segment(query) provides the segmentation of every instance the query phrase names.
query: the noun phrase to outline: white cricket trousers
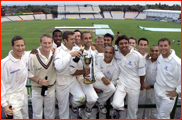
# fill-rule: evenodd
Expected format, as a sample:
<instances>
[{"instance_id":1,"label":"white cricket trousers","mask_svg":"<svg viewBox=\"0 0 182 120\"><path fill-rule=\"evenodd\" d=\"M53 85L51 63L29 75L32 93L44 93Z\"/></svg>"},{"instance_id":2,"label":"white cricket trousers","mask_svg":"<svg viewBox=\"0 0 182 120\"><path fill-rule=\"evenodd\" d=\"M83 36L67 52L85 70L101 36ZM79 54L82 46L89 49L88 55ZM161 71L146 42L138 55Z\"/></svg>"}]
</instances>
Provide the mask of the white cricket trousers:
<instances>
[{"instance_id":1,"label":"white cricket trousers","mask_svg":"<svg viewBox=\"0 0 182 120\"><path fill-rule=\"evenodd\" d=\"M125 86L119 81L117 81L116 91L115 92L112 104L113 108L117 110L124 110L124 99L126 95L128 96L127 103L128 107L127 108L127 114L126 119L137 119L138 103L139 96L140 90L138 89L139 90L135 89L130 89Z\"/></svg>"},{"instance_id":2,"label":"white cricket trousers","mask_svg":"<svg viewBox=\"0 0 182 120\"><path fill-rule=\"evenodd\" d=\"M21 91L7 94L5 97L6 97L6 102L7 100L8 105L12 105L12 108L16 108L13 110L13 119L29 119L28 108L28 100L27 93L27 89L26 87Z\"/></svg>"},{"instance_id":3,"label":"white cricket trousers","mask_svg":"<svg viewBox=\"0 0 182 120\"><path fill-rule=\"evenodd\" d=\"M33 89L32 90L32 99L33 115L33 119L42 119L43 113L43 111L44 110L44 119L54 119L55 117L55 99L56 101L55 96L55 90L53 90L49 92L48 91L46 96L42 96L41 93L38 92ZM44 109L43 108L43 104L44 105Z\"/></svg>"},{"instance_id":4,"label":"white cricket trousers","mask_svg":"<svg viewBox=\"0 0 182 120\"><path fill-rule=\"evenodd\" d=\"M146 98L146 89L142 89L144 90L140 90L139 99L138 105L139 104L145 104ZM143 119L144 112L145 108L138 108L137 117L137 119Z\"/></svg>"},{"instance_id":5,"label":"white cricket trousers","mask_svg":"<svg viewBox=\"0 0 182 120\"><path fill-rule=\"evenodd\" d=\"M108 85L106 85L102 82L104 81L98 80L97 79L95 83L93 83L94 88L96 88L101 90L104 91L100 93L99 96L98 100L97 101L102 104L104 105L107 100L112 96L115 91L115 87L112 82Z\"/></svg>"},{"instance_id":6,"label":"white cricket trousers","mask_svg":"<svg viewBox=\"0 0 182 120\"><path fill-rule=\"evenodd\" d=\"M56 97L58 101L59 113L59 118L62 119L69 119L69 93L73 94L72 95L72 99L71 97L70 101L72 103L73 107L76 107L82 105L85 101L85 96L81 87L77 80L75 80L75 81L68 85L58 85L56 82Z\"/></svg>"},{"instance_id":7,"label":"white cricket trousers","mask_svg":"<svg viewBox=\"0 0 182 120\"><path fill-rule=\"evenodd\" d=\"M94 89L93 84L87 84L83 83L83 81L82 80L78 80L81 86L86 97L86 104L88 108L92 108L95 104L98 98L98 96L95 90Z\"/></svg>"},{"instance_id":8,"label":"white cricket trousers","mask_svg":"<svg viewBox=\"0 0 182 120\"><path fill-rule=\"evenodd\" d=\"M148 104L156 104L155 96L154 91L154 89L152 88L148 89L146 91L146 98L145 103ZM158 116L157 112L157 108L146 108L145 111L145 119L157 119L157 114Z\"/></svg>"},{"instance_id":9,"label":"white cricket trousers","mask_svg":"<svg viewBox=\"0 0 182 120\"><path fill-rule=\"evenodd\" d=\"M157 82L155 82L154 87L154 92L156 100L156 104L158 113L158 117L156 118L161 119L170 119L170 114L174 106L174 105L176 98L177 97L173 97L173 100L170 100L169 96L168 98L166 94L167 92L165 91L174 91L174 88L166 87L158 85Z\"/></svg>"}]
</instances>

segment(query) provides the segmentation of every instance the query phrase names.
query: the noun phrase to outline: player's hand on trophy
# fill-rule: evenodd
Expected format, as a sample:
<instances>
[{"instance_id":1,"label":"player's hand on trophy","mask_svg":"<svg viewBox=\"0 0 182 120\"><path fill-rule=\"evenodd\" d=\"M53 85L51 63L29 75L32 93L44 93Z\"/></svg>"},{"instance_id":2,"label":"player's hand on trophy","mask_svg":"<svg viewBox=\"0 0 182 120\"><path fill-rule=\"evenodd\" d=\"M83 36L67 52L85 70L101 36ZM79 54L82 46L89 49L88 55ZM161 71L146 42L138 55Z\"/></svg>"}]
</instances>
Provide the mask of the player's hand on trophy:
<instances>
[{"instance_id":1,"label":"player's hand on trophy","mask_svg":"<svg viewBox=\"0 0 182 120\"><path fill-rule=\"evenodd\" d=\"M101 79L105 85L109 85L111 82L108 78L102 77L102 79Z\"/></svg>"},{"instance_id":2,"label":"player's hand on trophy","mask_svg":"<svg viewBox=\"0 0 182 120\"><path fill-rule=\"evenodd\" d=\"M86 75L90 74L90 67L86 67L85 69L85 73Z\"/></svg>"},{"instance_id":3,"label":"player's hand on trophy","mask_svg":"<svg viewBox=\"0 0 182 120\"><path fill-rule=\"evenodd\" d=\"M75 52L71 52L70 54L73 58L74 57L76 56L80 58L82 56L82 52L80 51L73 51Z\"/></svg>"}]
</instances>

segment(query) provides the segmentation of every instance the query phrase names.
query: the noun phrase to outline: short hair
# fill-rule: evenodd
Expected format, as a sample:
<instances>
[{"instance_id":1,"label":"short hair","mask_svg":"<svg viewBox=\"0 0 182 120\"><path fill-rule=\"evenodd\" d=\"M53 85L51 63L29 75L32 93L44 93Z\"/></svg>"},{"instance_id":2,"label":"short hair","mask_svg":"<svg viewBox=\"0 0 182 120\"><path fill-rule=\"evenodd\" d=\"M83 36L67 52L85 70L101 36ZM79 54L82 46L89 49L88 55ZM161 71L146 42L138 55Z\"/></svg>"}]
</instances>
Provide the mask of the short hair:
<instances>
[{"instance_id":1,"label":"short hair","mask_svg":"<svg viewBox=\"0 0 182 120\"><path fill-rule=\"evenodd\" d=\"M52 36L49 34L43 34L40 39L40 42L42 42L42 38L44 37L51 38L52 40Z\"/></svg>"},{"instance_id":2,"label":"short hair","mask_svg":"<svg viewBox=\"0 0 182 120\"><path fill-rule=\"evenodd\" d=\"M21 40L23 40L25 45L25 41L24 41L23 37L19 36L14 36L16 37L13 37L11 42L13 47L14 45L14 41Z\"/></svg>"},{"instance_id":3,"label":"short hair","mask_svg":"<svg viewBox=\"0 0 182 120\"><path fill-rule=\"evenodd\" d=\"M111 45L109 45L104 48L105 50L107 47L111 47L113 49L113 53L115 53L115 48Z\"/></svg>"},{"instance_id":4,"label":"short hair","mask_svg":"<svg viewBox=\"0 0 182 120\"><path fill-rule=\"evenodd\" d=\"M140 38L138 41L138 46L141 40L146 41L147 41L148 46L149 45L149 41L145 38Z\"/></svg>"},{"instance_id":5,"label":"short hair","mask_svg":"<svg viewBox=\"0 0 182 120\"><path fill-rule=\"evenodd\" d=\"M107 33L103 36L106 37L110 37L113 42L114 38L111 34Z\"/></svg>"},{"instance_id":6,"label":"short hair","mask_svg":"<svg viewBox=\"0 0 182 120\"><path fill-rule=\"evenodd\" d=\"M169 39L167 38L161 38L158 42L158 46L159 44L159 42L163 41L167 41L170 46L171 44L171 43Z\"/></svg>"},{"instance_id":7,"label":"short hair","mask_svg":"<svg viewBox=\"0 0 182 120\"><path fill-rule=\"evenodd\" d=\"M159 47L157 45L153 45L150 47L150 51L152 47Z\"/></svg>"},{"instance_id":8,"label":"short hair","mask_svg":"<svg viewBox=\"0 0 182 120\"><path fill-rule=\"evenodd\" d=\"M95 41L98 39L103 39L105 38L101 35L97 35L99 36L96 36Z\"/></svg>"},{"instance_id":9,"label":"short hair","mask_svg":"<svg viewBox=\"0 0 182 120\"><path fill-rule=\"evenodd\" d=\"M126 35L121 35L123 36L119 36L116 41L116 45L118 45L119 41L123 40L124 39L128 41L129 44L129 40Z\"/></svg>"},{"instance_id":10,"label":"short hair","mask_svg":"<svg viewBox=\"0 0 182 120\"><path fill-rule=\"evenodd\" d=\"M137 39L135 37L131 36L127 39L134 39L137 45Z\"/></svg>"},{"instance_id":11,"label":"short hair","mask_svg":"<svg viewBox=\"0 0 182 120\"><path fill-rule=\"evenodd\" d=\"M86 31L81 34L81 39L83 39L83 35L86 33L87 33L91 34L91 38L92 36L92 35L90 32Z\"/></svg>"},{"instance_id":12,"label":"short hair","mask_svg":"<svg viewBox=\"0 0 182 120\"><path fill-rule=\"evenodd\" d=\"M54 36L55 32L60 32L62 34L61 30L60 30L57 29L53 31L52 36Z\"/></svg>"},{"instance_id":13,"label":"short hair","mask_svg":"<svg viewBox=\"0 0 182 120\"><path fill-rule=\"evenodd\" d=\"M74 32L70 31L65 31L63 34L63 41L65 38L68 42L68 36L70 35L74 35Z\"/></svg>"},{"instance_id":14,"label":"short hair","mask_svg":"<svg viewBox=\"0 0 182 120\"><path fill-rule=\"evenodd\" d=\"M79 30L77 29L73 32L80 32L80 35L83 33Z\"/></svg>"}]
</instances>

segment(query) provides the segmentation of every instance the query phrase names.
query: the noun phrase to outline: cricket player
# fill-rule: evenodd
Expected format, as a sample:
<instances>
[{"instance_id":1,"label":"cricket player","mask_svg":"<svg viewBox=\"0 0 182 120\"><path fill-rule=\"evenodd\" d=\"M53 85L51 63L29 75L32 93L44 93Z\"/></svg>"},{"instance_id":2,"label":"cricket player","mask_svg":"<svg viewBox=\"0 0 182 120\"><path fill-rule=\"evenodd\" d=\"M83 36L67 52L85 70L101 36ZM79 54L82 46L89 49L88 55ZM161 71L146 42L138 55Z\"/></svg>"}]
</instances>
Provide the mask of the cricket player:
<instances>
[{"instance_id":1,"label":"cricket player","mask_svg":"<svg viewBox=\"0 0 182 120\"><path fill-rule=\"evenodd\" d=\"M138 50L135 51L137 51L141 54L144 60L144 61L145 67L146 65L146 56L148 55L147 50L149 46L149 41L145 38L140 38L138 41ZM139 100L139 104L145 104L146 93L146 89L142 89L144 90L140 90ZM142 118L144 114L144 108L139 108L137 114L137 119L142 119ZM144 68L146 71L146 67Z\"/></svg>"},{"instance_id":2,"label":"cricket player","mask_svg":"<svg viewBox=\"0 0 182 120\"><path fill-rule=\"evenodd\" d=\"M124 35L120 36L119 36L116 42L118 49L115 54L115 57L117 61L117 65L119 66L120 72L119 79L117 82L116 90L114 95L112 105L115 110L117 113L122 110L124 110L124 99L126 95L128 96L127 103L128 103L127 112L127 119L136 119L137 117L138 105L138 101L139 97L140 89L142 90L143 82L144 82L145 68L144 60L140 53L139 53L132 48L134 47L129 47L129 39Z\"/></svg>"},{"instance_id":3,"label":"cricket player","mask_svg":"<svg viewBox=\"0 0 182 120\"><path fill-rule=\"evenodd\" d=\"M175 102L176 96L180 94L181 92L181 59L176 55L174 50L172 49L171 48L171 44L170 40L166 38L163 38L158 41L159 50L161 54L160 55L157 60L157 72L156 81L154 85L154 92L156 100L156 104L158 113L158 119L170 119L170 114L173 108Z\"/></svg>"},{"instance_id":4,"label":"cricket player","mask_svg":"<svg viewBox=\"0 0 182 120\"><path fill-rule=\"evenodd\" d=\"M81 57L80 60L79 59L78 63L74 62L73 59L71 60L70 67L70 71L72 75L77 76L77 79L82 87L83 90L85 94L86 98L86 106L84 110L85 111L79 111L79 114L81 118L90 118L91 116L92 108L95 104L98 98L98 97L94 89L93 84L87 84L83 83L83 74L88 74L87 71L89 71L93 70L91 69L91 63L89 68L85 69L87 70L83 69L83 68L84 65ZM85 48L83 52L84 55L87 54L91 56L92 54L93 58L93 68L95 68L95 56L96 56L98 52L96 50L92 50L91 48L92 40L92 34L88 32L83 32L81 36L81 39L82 45L85 45ZM79 50L81 48L77 47L75 47L74 46L73 51ZM90 73L92 72L88 72ZM82 114L83 112L83 116Z\"/></svg>"},{"instance_id":5,"label":"cricket player","mask_svg":"<svg viewBox=\"0 0 182 120\"><path fill-rule=\"evenodd\" d=\"M16 36L12 38L12 50L10 51L8 56L1 60L1 107L2 105L6 118L8 114L9 115L13 115L13 119L29 119L28 108L27 88L25 86L27 81L28 73L28 60L30 52L25 52L25 43L24 39L20 36ZM12 106L12 110L9 109L10 104Z\"/></svg>"},{"instance_id":6,"label":"cricket player","mask_svg":"<svg viewBox=\"0 0 182 120\"><path fill-rule=\"evenodd\" d=\"M53 54L51 50L53 42L52 39L51 35L47 34L43 34L40 39L40 47L37 49L38 53L39 54L31 54L29 58L28 67L29 72L28 77L31 81L32 89L32 101L33 115L33 119L42 119L43 112L43 108L42 106L44 103L44 118L47 119L54 119L55 117L55 90L56 72L54 66L54 58ZM48 88L47 93L46 91L46 96L42 96L41 94L42 86L47 86ZM47 75L48 79L46 81L45 78Z\"/></svg>"},{"instance_id":7,"label":"cricket player","mask_svg":"<svg viewBox=\"0 0 182 120\"><path fill-rule=\"evenodd\" d=\"M65 31L63 34L63 38L64 44L63 44L58 48L56 49L55 54L55 60L54 62L56 70L57 77L56 82L56 97L58 101L59 113L59 118L62 119L69 119L69 95L71 92L72 98L71 96L70 101L73 107L75 108L81 105L85 102L85 96L82 89L80 85L76 79L76 77L71 75L70 70L70 61L73 56L81 57L82 53L81 51L77 51L71 52L72 49L75 43L75 37L74 32L69 31Z\"/></svg>"},{"instance_id":8,"label":"cricket player","mask_svg":"<svg viewBox=\"0 0 182 120\"><path fill-rule=\"evenodd\" d=\"M152 85L154 85L155 81L156 83L157 67L157 59L160 54L159 49L157 45L153 45L150 49L149 56L150 54L150 58L146 61L146 72L144 84L144 89L146 89L145 104L156 104L155 100L154 89L149 87ZM145 108L145 119L157 119L157 109L155 108Z\"/></svg>"}]
</instances>

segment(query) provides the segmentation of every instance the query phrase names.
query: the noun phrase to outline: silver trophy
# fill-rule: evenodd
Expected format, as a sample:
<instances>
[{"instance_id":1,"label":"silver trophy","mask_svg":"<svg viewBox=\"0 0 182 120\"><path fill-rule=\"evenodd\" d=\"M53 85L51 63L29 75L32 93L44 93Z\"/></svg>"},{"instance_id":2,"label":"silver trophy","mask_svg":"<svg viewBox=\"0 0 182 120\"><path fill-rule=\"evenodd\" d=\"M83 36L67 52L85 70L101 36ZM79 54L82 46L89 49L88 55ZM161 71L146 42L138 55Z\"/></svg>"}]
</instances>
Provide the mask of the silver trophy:
<instances>
[{"instance_id":1,"label":"silver trophy","mask_svg":"<svg viewBox=\"0 0 182 120\"><path fill-rule=\"evenodd\" d=\"M91 74L86 75L82 76L84 77L83 82L83 83L87 84L91 84L95 82L95 79L93 73L94 75L93 69L93 59L92 54L90 57L87 53L87 55L83 55L83 59L84 63L87 68L91 65L89 64L92 64L91 67Z\"/></svg>"}]
</instances>

